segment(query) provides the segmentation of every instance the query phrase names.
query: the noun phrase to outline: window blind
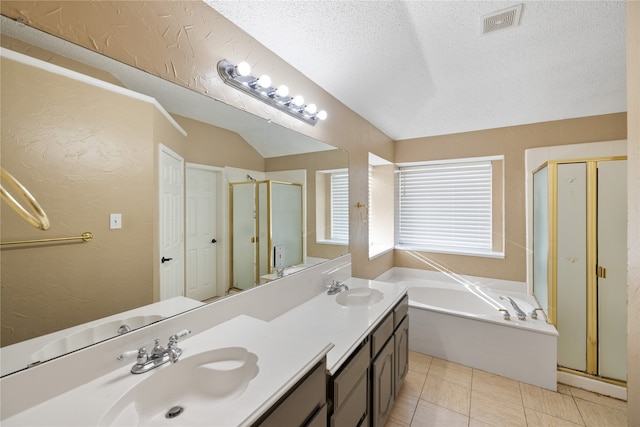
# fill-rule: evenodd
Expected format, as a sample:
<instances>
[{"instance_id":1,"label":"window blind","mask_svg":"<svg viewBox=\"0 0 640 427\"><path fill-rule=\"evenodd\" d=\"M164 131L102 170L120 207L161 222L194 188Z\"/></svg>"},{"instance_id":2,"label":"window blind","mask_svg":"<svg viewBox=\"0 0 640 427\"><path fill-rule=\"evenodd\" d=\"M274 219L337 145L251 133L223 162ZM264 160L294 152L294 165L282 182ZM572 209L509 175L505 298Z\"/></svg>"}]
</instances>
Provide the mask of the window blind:
<instances>
[{"instance_id":1,"label":"window blind","mask_svg":"<svg viewBox=\"0 0 640 427\"><path fill-rule=\"evenodd\" d=\"M330 238L337 241L348 242L349 238L349 219L348 212L349 195L348 186L348 172L336 172L331 174L331 234Z\"/></svg>"},{"instance_id":2,"label":"window blind","mask_svg":"<svg viewBox=\"0 0 640 427\"><path fill-rule=\"evenodd\" d=\"M399 176L398 231L398 245L425 248L423 249L461 251L465 250L484 251L492 251L492 178L491 161L474 161L405 167L400 168Z\"/></svg>"}]
</instances>

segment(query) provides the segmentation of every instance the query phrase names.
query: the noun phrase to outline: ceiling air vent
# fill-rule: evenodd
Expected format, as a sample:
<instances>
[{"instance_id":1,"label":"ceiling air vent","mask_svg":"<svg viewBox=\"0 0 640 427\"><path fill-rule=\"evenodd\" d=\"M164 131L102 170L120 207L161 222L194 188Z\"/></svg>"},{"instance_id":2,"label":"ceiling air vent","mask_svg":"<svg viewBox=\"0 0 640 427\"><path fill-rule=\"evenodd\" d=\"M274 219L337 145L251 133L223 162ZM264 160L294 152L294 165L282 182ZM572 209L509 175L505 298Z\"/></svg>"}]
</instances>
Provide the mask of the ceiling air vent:
<instances>
[{"instance_id":1,"label":"ceiling air vent","mask_svg":"<svg viewBox=\"0 0 640 427\"><path fill-rule=\"evenodd\" d=\"M482 17L483 22L482 35L486 34L507 28L514 27L519 25L523 4L518 5L489 14Z\"/></svg>"}]
</instances>

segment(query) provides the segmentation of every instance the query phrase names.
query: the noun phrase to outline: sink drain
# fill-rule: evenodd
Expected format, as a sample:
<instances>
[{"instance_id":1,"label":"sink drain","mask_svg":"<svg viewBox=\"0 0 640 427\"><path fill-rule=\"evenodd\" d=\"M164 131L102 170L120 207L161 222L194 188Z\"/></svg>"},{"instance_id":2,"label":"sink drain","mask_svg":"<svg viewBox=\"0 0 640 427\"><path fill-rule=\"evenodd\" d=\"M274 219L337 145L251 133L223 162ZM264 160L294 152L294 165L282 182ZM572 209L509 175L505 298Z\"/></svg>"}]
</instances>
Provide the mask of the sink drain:
<instances>
[{"instance_id":1,"label":"sink drain","mask_svg":"<svg viewBox=\"0 0 640 427\"><path fill-rule=\"evenodd\" d=\"M167 419L171 419L176 417L183 413L184 412L184 408L180 406L174 406L167 412L165 416Z\"/></svg>"}]
</instances>

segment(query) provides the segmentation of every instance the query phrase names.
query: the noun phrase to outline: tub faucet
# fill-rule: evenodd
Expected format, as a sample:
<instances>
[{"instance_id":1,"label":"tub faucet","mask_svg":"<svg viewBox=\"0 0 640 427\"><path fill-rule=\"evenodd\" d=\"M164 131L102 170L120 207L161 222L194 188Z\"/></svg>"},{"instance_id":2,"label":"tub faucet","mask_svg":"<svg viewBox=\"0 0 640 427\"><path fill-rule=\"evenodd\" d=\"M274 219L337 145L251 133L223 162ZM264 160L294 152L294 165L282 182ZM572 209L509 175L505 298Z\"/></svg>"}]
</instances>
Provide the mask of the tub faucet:
<instances>
[{"instance_id":1,"label":"tub faucet","mask_svg":"<svg viewBox=\"0 0 640 427\"><path fill-rule=\"evenodd\" d=\"M337 280L333 280L330 285L327 286L328 290L327 294L330 295L334 295L342 291L343 290L347 290L349 289L347 285Z\"/></svg>"},{"instance_id":2,"label":"tub faucet","mask_svg":"<svg viewBox=\"0 0 640 427\"><path fill-rule=\"evenodd\" d=\"M526 320L526 313L522 310L520 308L517 304L511 297L502 295L501 297L500 295L500 299L504 300L508 300L511 304L516 312L517 316L519 320Z\"/></svg>"},{"instance_id":3,"label":"tub faucet","mask_svg":"<svg viewBox=\"0 0 640 427\"><path fill-rule=\"evenodd\" d=\"M183 352L177 345L178 339L187 335L192 332L186 329L170 337L168 345L166 349L159 344L159 339L156 340L150 355L145 347L141 347L140 349L126 352L118 356L117 360L123 360L129 356L136 355L136 362L131 369L131 373L136 374L145 373L168 362L175 363L178 361Z\"/></svg>"}]
</instances>

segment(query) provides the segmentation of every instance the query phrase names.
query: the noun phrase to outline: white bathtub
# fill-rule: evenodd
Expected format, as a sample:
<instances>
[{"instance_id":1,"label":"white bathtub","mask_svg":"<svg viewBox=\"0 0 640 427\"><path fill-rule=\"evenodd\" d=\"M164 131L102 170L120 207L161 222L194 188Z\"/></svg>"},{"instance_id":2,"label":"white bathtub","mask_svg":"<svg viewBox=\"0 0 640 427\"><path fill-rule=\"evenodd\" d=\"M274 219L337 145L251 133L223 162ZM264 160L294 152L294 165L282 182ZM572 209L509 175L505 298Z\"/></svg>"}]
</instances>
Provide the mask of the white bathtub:
<instances>
[{"instance_id":1,"label":"white bathtub","mask_svg":"<svg viewBox=\"0 0 640 427\"><path fill-rule=\"evenodd\" d=\"M536 299L526 293L526 286L522 283L466 276L448 277L443 273L395 267L376 279L408 286L410 323L409 346L412 350L552 390L557 389L557 332L553 325L547 323L543 314L538 310L538 320L533 320L529 315L537 305ZM509 301L499 299L501 295L511 296L527 315L526 320L519 320ZM501 308L509 311L511 318L505 321Z\"/></svg>"}]
</instances>

